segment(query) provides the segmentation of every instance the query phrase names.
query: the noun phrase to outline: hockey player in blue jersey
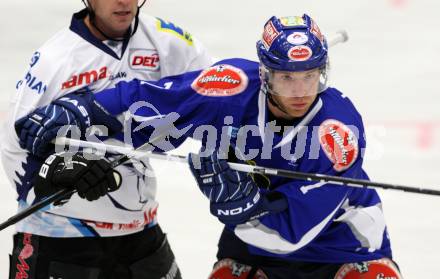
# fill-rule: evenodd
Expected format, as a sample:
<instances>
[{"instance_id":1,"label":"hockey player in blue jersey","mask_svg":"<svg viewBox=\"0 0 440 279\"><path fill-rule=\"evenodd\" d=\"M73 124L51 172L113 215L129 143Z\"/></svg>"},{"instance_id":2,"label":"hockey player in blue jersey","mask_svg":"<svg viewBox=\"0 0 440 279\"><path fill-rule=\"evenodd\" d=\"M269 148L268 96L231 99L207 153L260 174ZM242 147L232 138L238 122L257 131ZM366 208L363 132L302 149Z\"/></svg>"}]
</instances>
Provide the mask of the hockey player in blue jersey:
<instances>
[{"instance_id":1,"label":"hockey player in blue jersey","mask_svg":"<svg viewBox=\"0 0 440 279\"><path fill-rule=\"evenodd\" d=\"M129 128L137 121L146 120L142 129L127 129L133 145L137 146L160 134L168 135L167 139L155 146L163 151L173 149L187 137L202 139L204 147L199 154L191 154L189 160L191 170L202 193L210 199L210 212L225 225L218 246L218 260L209 278L231 279L236 278L304 279L309 278L402 278L392 258L392 254L380 199L375 190L354 188L321 182L319 183L275 177L253 176L230 169L226 161L254 164L266 167L365 179L369 179L362 166L366 145L362 118L349 99L335 88L327 87L328 65L328 49L326 40L313 20L307 15L293 17L271 18L265 25L262 37L257 43L259 63L241 59L222 60L205 70L162 79L156 82L135 81L119 83L115 88L92 94L73 94L65 96L86 107L90 122L94 124L93 110L87 108L95 101L106 110L109 118L128 111L134 116ZM33 141L32 130L42 126L53 134L60 127L34 122L16 128L25 141ZM90 125L77 113L82 128Z\"/></svg>"}]
</instances>

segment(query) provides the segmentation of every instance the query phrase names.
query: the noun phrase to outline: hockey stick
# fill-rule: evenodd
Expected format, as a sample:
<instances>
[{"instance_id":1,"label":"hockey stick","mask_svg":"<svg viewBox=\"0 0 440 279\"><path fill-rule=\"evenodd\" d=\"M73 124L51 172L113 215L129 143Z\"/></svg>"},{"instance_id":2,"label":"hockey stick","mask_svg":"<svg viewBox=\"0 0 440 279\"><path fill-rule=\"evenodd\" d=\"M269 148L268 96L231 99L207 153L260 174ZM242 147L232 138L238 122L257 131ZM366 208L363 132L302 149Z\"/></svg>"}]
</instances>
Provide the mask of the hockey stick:
<instances>
[{"instance_id":1,"label":"hockey stick","mask_svg":"<svg viewBox=\"0 0 440 279\"><path fill-rule=\"evenodd\" d=\"M345 43L349 38L347 33L345 30L341 30L337 32L336 31L336 35L332 37L329 38L328 42L328 46L331 47L332 47L340 43Z\"/></svg>"},{"instance_id":2,"label":"hockey stick","mask_svg":"<svg viewBox=\"0 0 440 279\"><path fill-rule=\"evenodd\" d=\"M53 203L61 200L66 197L76 192L76 189L72 188L65 188L60 190L48 197L39 201L23 210L15 215L11 217L6 221L0 224L0 231L18 222L39 210ZM125 152L112 161L111 162L111 167L114 168L135 157L136 154L141 150L145 153L155 147L152 145L164 139L166 135L160 135L148 142L142 145L135 150L131 149L132 152ZM60 138L60 141L57 137L56 144L61 146L65 142L66 138Z\"/></svg>"},{"instance_id":3,"label":"hockey stick","mask_svg":"<svg viewBox=\"0 0 440 279\"><path fill-rule=\"evenodd\" d=\"M266 175L285 177L287 178L329 183L342 185L351 187L364 188L375 188L396 190L413 193L440 196L440 190L401 185L370 181L368 180L343 177L314 173L307 173L278 169L235 163L229 163L229 165L232 169L243 172L254 173ZM138 158L149 158L187 163L187 157L185 156L141 151L123 147L101 143L89 142L78 140L63 138L59 138L59 143L65 145L69 145L87 148L93 148L102 149L123 154L129 154ZM308 191L308 186L304 186L300 188L304 192Z\"/></svg>"}]
</instances>

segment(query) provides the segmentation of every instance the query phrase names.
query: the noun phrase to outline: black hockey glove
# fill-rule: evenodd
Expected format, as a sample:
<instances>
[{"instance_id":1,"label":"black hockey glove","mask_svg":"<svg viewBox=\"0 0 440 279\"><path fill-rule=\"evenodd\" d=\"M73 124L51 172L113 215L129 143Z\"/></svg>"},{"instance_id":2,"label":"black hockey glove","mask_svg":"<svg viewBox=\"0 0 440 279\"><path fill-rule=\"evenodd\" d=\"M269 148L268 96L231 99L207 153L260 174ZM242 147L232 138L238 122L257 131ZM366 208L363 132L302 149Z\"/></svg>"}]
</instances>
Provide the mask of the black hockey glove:
<instances>
[{"instance_id":1,"label":"black hockey glove","mask_svg":"<svg viewBox=\"0 0 440 279\"><path fill-rule=\"evenodd\" d=\"M92 201L97 199L109 192L117 190L121 183L121 175L113 169L107 159L91 160L85 159L81 153L77 153L70 157L68 153L57 153L49 156L41 167L34 180L34 189L37 199L51 195L60 190L66 188L75 188L80 197Z\"/></svg>"}]
</instances>

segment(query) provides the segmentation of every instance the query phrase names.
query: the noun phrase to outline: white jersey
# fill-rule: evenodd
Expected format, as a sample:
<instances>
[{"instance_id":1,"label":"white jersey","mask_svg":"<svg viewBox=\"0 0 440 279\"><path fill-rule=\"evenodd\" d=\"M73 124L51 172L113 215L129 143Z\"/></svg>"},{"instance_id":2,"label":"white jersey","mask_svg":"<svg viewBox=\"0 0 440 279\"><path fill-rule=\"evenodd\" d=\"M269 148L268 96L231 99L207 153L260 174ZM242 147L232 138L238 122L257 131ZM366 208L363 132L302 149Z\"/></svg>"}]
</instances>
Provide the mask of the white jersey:
<instances>
[{"instance_id":1,"label":"white jersey","mask_svg":"<svg viewBox=\"0 0 440 279\"><path fill-rule=\"evenodd\" d=\"M169 22L149 16L140 15L138 28L128 42L100 41L93 37L85 25L83 20L87 13L83 10L73 16L71 26L59 32L34 53L28 70L16 86L17 92L13 98L3 136L2 157L4 168L11 183L16 187L20 210L35 202L35 196L32 186L32 177L42 162L19 147L18 138L14 131L14 124L18 119L68 93L87 87L94 92L113 87L116 83L133 79L148 80L156 80L164 76L175 75L191 70L201 69L211 64L212 60L203 46L187 32ZM30 216L16 225L17 231L55 237L108 236L122 235L137 232L156 223L157 202L155 200L156 182L153 176L146 174L146 168L151 168L146 160L135 163L131 162L117 168L124 178L120 189L92 202L80 198L76 194L64 205L55 207L51 205L43 210Z\"/></svg>"}]
</instances>

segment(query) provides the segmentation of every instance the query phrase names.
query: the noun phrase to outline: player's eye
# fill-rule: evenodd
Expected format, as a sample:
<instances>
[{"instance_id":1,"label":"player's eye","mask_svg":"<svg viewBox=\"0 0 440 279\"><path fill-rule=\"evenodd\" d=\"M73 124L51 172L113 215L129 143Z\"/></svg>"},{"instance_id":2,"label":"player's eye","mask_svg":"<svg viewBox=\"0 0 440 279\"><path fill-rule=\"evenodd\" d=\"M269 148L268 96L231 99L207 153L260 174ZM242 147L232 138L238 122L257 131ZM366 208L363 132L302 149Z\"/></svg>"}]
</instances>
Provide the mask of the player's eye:
<instances>
[{"instance_id":1,"label":"player's eye","mask_svg":"<svg viewBox=\"0 0 440 279\"><path fill-rule=\"evenodd\" d=\"M307 80L313 79L315 77L315 73L309 73L305 75L304 79Z\"/></svg>"},{"instance_id":2,"label":"player's eye","mask_svg":"<svg viewBox=\"0 0 440 279\"><path fill-rule=\"evenodd\" d=\"M282 78L283 81L291 81L294 79L289 75L283 75Z\"/></svg>"}]
</instances>

